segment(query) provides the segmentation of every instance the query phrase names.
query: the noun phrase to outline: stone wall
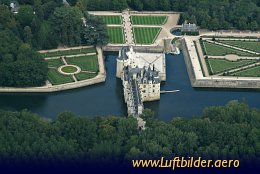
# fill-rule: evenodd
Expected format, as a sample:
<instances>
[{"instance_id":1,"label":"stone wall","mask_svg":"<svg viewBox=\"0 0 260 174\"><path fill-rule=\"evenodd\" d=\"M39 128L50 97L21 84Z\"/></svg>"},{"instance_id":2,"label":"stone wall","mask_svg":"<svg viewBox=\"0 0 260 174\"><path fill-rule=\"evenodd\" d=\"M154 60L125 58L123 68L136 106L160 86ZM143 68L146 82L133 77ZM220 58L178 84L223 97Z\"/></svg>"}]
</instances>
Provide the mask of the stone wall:
<instances>
[{"instance_id":1,"label":"stone wall","mask_svg":"<svg viewBox=\"0 0 260 174\"><path fill-rule=\"evenodd\" d=\"M134 50L137 52L153 53L163 53L164 51L164 47L160 46L133 46ZM126 45L120 46L107 45L107 46L102 47L103 52L104 51L119 52L123 46L127 46Z\"/></svg>"},{"instance_id":2,"label":"stone wall","mask_svg":"<svg viewBox=\"0 0 260 174\"><path fill-rule=\"evenodd\" d=\"M232 88L251 89L260 89L260 78L254 77L256 78L250 77L242 77L224 76L204 77L200 79L196 79L195 74L187 46L184 40L184 38L182 41L184 58L191 84L193 87L212 88Z\"/></svg>"},{"instance_id":3,"label":"stone wall","mask_svg":"<svg viewBox=\"0 0 260 174\"><path fill-rule=\"evenodd\" d=\"M73 89L87 86L92 85L98 83L100 83L105 82L106 76L104 75L98 75L98 76L92 79L85 80L83 81L79 81L77 82L60 85L50 86L38 87L20 88L0 87L0 92L4 93L8 92L19 93L25 93L29 92L34 93L43 93L61 91L71 89Z\"/></svg>"}]
</instances>

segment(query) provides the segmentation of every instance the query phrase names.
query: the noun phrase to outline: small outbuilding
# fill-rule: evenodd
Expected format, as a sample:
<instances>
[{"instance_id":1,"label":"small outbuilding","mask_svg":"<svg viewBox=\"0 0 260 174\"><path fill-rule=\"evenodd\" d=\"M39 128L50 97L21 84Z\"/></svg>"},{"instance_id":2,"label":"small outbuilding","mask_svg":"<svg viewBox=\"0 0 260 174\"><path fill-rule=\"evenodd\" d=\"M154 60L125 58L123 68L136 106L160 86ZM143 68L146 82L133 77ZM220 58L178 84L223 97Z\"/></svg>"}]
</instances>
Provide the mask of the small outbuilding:
<instances>
[{"instance_id":1,"label":"small outbuilding","mask_svg":"<svg viewBox=\"0 0 260 174\"><path fill-rule=\"evenodd\" d=\"M17 14L19 9L19 5L18 1L10 1L10 8L12 13Z\"/></svg>"},{"instance_id":2,"label":"small outbuilding","mask_svg":"<svg viewBox=\"0 0 260 174\"><path fill-rule=\"evenodd\" d=\"M196 24L192 23L187 23L186 21L182 24L181 33L182 31L182 35L199 35L199 28Z\"/></svg>"}]
</instances>

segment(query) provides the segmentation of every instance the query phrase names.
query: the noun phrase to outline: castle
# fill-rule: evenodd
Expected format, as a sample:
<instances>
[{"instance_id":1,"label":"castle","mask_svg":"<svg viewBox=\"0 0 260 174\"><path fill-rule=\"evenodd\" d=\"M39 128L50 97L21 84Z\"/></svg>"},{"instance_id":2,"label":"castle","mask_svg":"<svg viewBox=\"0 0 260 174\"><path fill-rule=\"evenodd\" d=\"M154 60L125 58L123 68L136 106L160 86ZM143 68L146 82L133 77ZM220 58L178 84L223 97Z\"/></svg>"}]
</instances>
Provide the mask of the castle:
<instances>
[{"instance_id":1,"label":"castle","mask_svg":"<svg viewBox=\"0 0 260 174\"><path fill-rule=\"evenodd\" d=\"M124 47L119 51L119 55L117 59L117 72L116 76L122 79L124 94L125 103L127 104L128 111L128 115L138 116L142 114L144 108L143 106L143 102L148 101L154 101L160 99L160 82L166 80L165 63L165 55L162 53L138 53L133 50L133 47Z\"/></svg>"}]
</instances>

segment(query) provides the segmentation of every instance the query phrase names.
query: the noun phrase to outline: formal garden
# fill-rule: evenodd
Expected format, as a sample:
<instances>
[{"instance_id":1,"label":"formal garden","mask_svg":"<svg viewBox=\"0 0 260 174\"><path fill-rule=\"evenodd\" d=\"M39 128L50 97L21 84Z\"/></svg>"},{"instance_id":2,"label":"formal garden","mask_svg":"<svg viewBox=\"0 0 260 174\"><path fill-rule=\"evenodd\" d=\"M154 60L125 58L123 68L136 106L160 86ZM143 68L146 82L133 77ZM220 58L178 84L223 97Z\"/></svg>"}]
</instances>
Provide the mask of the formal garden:
<instances>
[{"instance_id":1,"label":"formal garden","mask_svg":"<svg viewBox=\"0 0 260 174\"><path fill-rule=\"evenodd\" d=\"M260 51L260 42L255 38L250 38L250 40L244 38L228 37L219 38L213 37L208 37L204 36L203 38L206 40L200 39L200 43L201 47L207 66L210 75L223 75L227 76L228 75L232 76L245 77L260 77L260 69L259 67L260 63L260 59L258 54ZM218 45L222 43L224 45Z\"/></svg>"},{"instance_id":2,"label":"formal garden","mask_svg":"<svg viewBox=\"0 0 260 174\"><path fill-rule=\"evenodd\" d=\"M41 54L45 56L45 61L47 62L48 66L48 81L53 85L58 85L80 81L89 79L93 78L97 75L99 70L98 59L95 48L83 48L81 49L75 49L58 51L45 53ZM84 54L86 55L81 55ZM49 56L51 57L46 57Z\"/></svg>"},{"instance_id":3,"label":"formal garden","mask_svg":"<svg viewBox=\"0 0 260 174\"><path fill-rule=\"evenodd\" d=\"M130 21L124 21L123 19L123 15L97 15L107 26L107 31L109 39L108 43L115 44L122 44L126 43L125 32L124 23L126 22L130 22L131 27L132 25L133 39L135 44L145 44L149 45L154 43L160 33L162 29L160 26L164 25L167 21L168 20L168 16L154 15L149 15L145 14L143 15L131 15L130 17ZM145 27L141 26L139 25L145 25Z\"/></svg>"}]
</instances>

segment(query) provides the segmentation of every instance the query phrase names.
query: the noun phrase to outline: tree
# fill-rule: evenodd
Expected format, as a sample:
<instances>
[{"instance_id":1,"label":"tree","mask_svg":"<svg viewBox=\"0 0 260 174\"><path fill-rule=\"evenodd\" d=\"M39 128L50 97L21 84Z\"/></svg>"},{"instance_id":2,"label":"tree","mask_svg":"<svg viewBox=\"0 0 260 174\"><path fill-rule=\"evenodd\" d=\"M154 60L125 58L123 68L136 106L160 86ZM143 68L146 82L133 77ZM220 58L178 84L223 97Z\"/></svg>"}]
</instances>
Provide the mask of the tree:
<instances>
[{"instance_id":1,"label":"tree","mask_svg":"<svg viewBox=\"0 0 260 174\"><path fill-rule=\"evenodd\" d=\"M103 21L99 18L95 16L87 14L85 14L85 24L82 29L82 41L84 44L91 45L106 45L108 42L108 38L107 29Z\"/></svg>"},{"instance_id":2,"label":"tree","mask_svg":"<svg viewBox=\"0 0 260 174\"><path fill-rule=\"evenodd\" d=\"M20 7L17 15L17 19L20 24L24 27L26 26L30 26L33 19L35 17L33 8L31 7L33 6L25 5Z\"/></svg>"},{"instance_id":3,"label":"tree","mask_svg":"<svg viewBox=\"0 0 260 174\"><path fill-rule=\"evenodd\" d=\"M40 0L35 0L34 3L34 8L36 16L41 20L45 19L44 18L44 13L42 5L42 1Z\"/></svg>"},{"instance_id":4,"label":"tree","mask_svg":"<svg viewBox=\"0 0 260 174\"><path fill-rule=\"evenodd\" d=\"M250 24L250 28L253 32L254 31L258 29L258 23L256 21L252 21Z\"/></svg>"},{"instance_id":5,"label":"tree","mask_svg":"<svg viewBox=\"0 0 260 174\"><path fill-rule=\"evenodd\" d=\"M21 40L15 36L12 32L8 31L0 31L0 50L1 54L0 59L0 86L16 87L33 86L40 86L44 84L47 78L47 71L48 71L46 62L42 58L38 53L34 52L28 44L23 44ZM28 32L27 33L26 40L30 41L30 30L28 27L24 29Z\"/></svg>"},{"instance_id":6,"label":"tree","mask_svg":"<svg viewBox=\"0 0 260 174\"><path fill-rule=\"evenodd\" d=\"M78 8L71 7L67 7L63 6L65 7L56 8L52 16L50 21L51 25L53 28L54 35L57 35L58 43L64 45L68 46L72 46L79 45L81 42L80 36L81 32L81 27L83 24L82 18L83 16L81 12Z\"/></svg>"},{"instance_id":7,"label":"tree","mask_svg":"<svg viewBox=\"0 0 260 174\"><path fill-rule=\"evenodd\" d=\"M238 24L238 28L244 30L247 28L247 21L246 17L243 16L239 18Z\"/></svg>"},{"instance_id":8,"label":"tree","mask_svg":"<svg viewBox=\"0 0 260 174\"><path fill-rule=\"evenodd\" d=\"M24 27L24 42L30 45L31 45L32 41L32 35L31 28L29 26L25 26L27 27Z\"/></svg>"}]
</instances>

